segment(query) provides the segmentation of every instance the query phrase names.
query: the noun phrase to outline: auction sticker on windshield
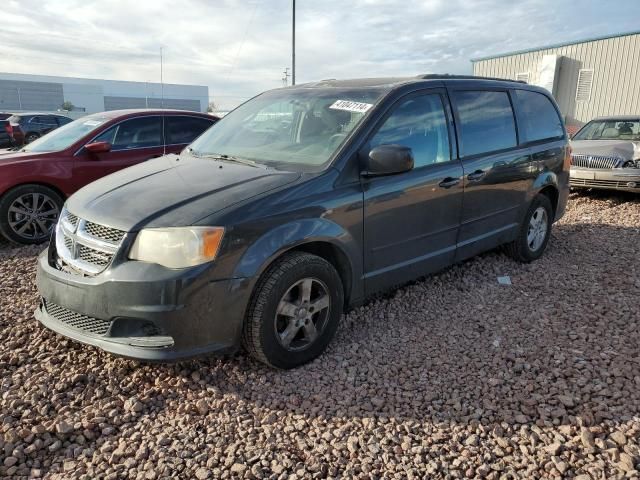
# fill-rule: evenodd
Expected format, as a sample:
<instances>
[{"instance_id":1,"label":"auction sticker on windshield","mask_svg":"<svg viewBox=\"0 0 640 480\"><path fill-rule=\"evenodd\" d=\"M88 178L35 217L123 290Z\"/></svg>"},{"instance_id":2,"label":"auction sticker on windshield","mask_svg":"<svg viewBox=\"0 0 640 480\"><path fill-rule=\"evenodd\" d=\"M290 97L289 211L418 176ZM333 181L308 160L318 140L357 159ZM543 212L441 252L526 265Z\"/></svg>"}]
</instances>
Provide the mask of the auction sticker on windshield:
<instances>
[{"instance_id":1,"label":"auction sticker on windshield","mask_svg":"<svg viewBox=\"0 0 640 480\"><path fill-rule=\"evenodd\" d=\"M333 109L348 111L353 112L364 113L368 111L373 105L368 103L363 103L345 100L338 100L329 107Z\"/></svg>"}]
</instances>

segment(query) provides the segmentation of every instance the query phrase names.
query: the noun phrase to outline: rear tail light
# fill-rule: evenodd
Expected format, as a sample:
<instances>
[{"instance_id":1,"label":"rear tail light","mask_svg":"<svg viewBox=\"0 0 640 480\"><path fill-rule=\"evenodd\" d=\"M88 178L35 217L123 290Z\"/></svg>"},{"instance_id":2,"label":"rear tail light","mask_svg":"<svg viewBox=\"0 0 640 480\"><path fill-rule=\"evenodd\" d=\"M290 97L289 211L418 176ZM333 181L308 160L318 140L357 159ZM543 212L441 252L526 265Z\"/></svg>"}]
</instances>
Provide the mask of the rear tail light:
<instances>
[{"instance_id":1,"label":"rear tail light","mask_svg":"<svg viewBox=\"0 0 640 480\"><path fill-rule=\"evenodd\" d=\"M567 145L566 149L565 150L564 167L564 171L569 171L571 166L572 154L572 149L570 145Z\"/></svg>"}]
</instances>

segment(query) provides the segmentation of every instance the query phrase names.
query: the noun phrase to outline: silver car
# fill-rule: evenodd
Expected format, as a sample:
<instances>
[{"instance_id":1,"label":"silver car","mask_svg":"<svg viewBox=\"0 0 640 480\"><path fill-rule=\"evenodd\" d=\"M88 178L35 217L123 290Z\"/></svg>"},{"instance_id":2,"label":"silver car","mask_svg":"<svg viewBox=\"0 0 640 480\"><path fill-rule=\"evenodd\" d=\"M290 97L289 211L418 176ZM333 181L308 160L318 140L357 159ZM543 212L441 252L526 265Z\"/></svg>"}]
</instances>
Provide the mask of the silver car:
<instances>
[{"instance_id":1,"label":"silver car","mask_svg":"<svg viewBox=\"0 0 640 480\"><path fill-rule=\"evenodd\" d=\"M610 189L640 192L640 116L614 116L596 118L588 123L576 133L572 140L572 147L573 151L570 174L570 184L572 188L593 188Z\"/></svg>"}]
</instances>

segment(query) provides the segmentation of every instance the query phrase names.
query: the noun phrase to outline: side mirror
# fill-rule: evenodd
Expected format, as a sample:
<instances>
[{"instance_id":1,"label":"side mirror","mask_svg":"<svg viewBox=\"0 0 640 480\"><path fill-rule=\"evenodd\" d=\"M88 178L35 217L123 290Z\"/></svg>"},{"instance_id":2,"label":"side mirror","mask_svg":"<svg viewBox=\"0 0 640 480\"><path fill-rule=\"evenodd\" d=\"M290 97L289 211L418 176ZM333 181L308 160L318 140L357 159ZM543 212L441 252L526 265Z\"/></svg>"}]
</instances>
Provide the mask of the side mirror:
<instances>
[{"instance_id":1,"label":"side mirror","mask_svg":"<svg viewBox=\"0 0 640 480\"><path fill-rule=\"evenodd\" d=\"M402 173L413 169L414 165L414 157L411 148L405 146L404 145L381 145L374 148L369 152L364 162L363 176L381 176Z\"/></svg>"},{"instance_id":2,"label":"side mirror","mask_svg":"<svg viewBox=\"0 0 640 480\"><path fill-rule=\"evenodd\" d=\"M111 143L104 141L95 142L86 144L84 148L89 152L95 154L102 153L106 153L110 151L112 147Z\"/></svg>"}]
</instances>

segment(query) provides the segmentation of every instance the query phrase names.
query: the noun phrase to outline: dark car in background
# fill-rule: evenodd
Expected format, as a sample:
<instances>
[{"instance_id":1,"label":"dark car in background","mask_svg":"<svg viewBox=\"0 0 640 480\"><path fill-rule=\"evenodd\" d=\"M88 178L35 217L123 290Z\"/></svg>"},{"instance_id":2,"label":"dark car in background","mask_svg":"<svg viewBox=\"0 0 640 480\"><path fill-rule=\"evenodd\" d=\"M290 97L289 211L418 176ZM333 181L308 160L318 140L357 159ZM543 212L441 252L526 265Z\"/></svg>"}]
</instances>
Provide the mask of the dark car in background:
<instances>
[{"instance_id":1,"label":"dark car in background","mask_svg":"<svg viewBox=\"0 0 640 480\"><path fill-rule=\"evenodd\" d=\"M293 368L318 356L329 344L344 308L362 303L365 298L504 244L516 260L529 263L544 254L553 223L564 214L569 192L570 147L559 111L548 90L513 81L431 75L413 78L325 81L265 92L232 111L179 155L170 155L121 171L90 184L69 198L47 249L38 259L37 283L42 300L35 316L46 326L66 336L120 355L147 360L170 360L233 349L242 344L256 359L278 368Z\"/></svg>"},{"instance_id":2,"label":"dark car in background","mask_svg":"<svg viewBox=\"0 0 640 480\"><path fill-rule=\"evenodd\" d=\"M640 115L634 116L619 116L601 117L593 120L588 123L573 136L572 143L573 153L571 171L571 188L590 188L619 190L640 193Z\"/></svg>"},{"instance_id":3,"label":"dark car in background","mask_svg":"<svg viewBox=\"0 0 640 480\"><path fill-rule=\"evenodd\" d=\"M218 118L207 114L176 110L145 110L111 111L93 114L74 121L29 144L20 150L0 153L0 233L12 241L22 243L40 243L48 239L66 198L81 187L105 175L167 153L177 153L215 123Z\"/></svg>"},{"instance_id":4,"label":"dark car in background","mask_svg":"<svg viewBox=\"0 0 640 480\"><path fill-rule=\"evenodd\" d=\"M8 120L0 118L0 149L13 147L13 141L7 130Z\"/></svg>"},{"instance_id":5,"label":"dark car in background","mask_svg":"<svg viewBox=\"0 0 640 480\"><path fill-rule=\"evenodd\" d=\"M14 145L19 146L30 143L49 132L69 123L74 120L70 118L59 114L43 113L17 113L8 117L8 122L5 126L5 130L11 138Z\"/></svg>"}]
</instances>

